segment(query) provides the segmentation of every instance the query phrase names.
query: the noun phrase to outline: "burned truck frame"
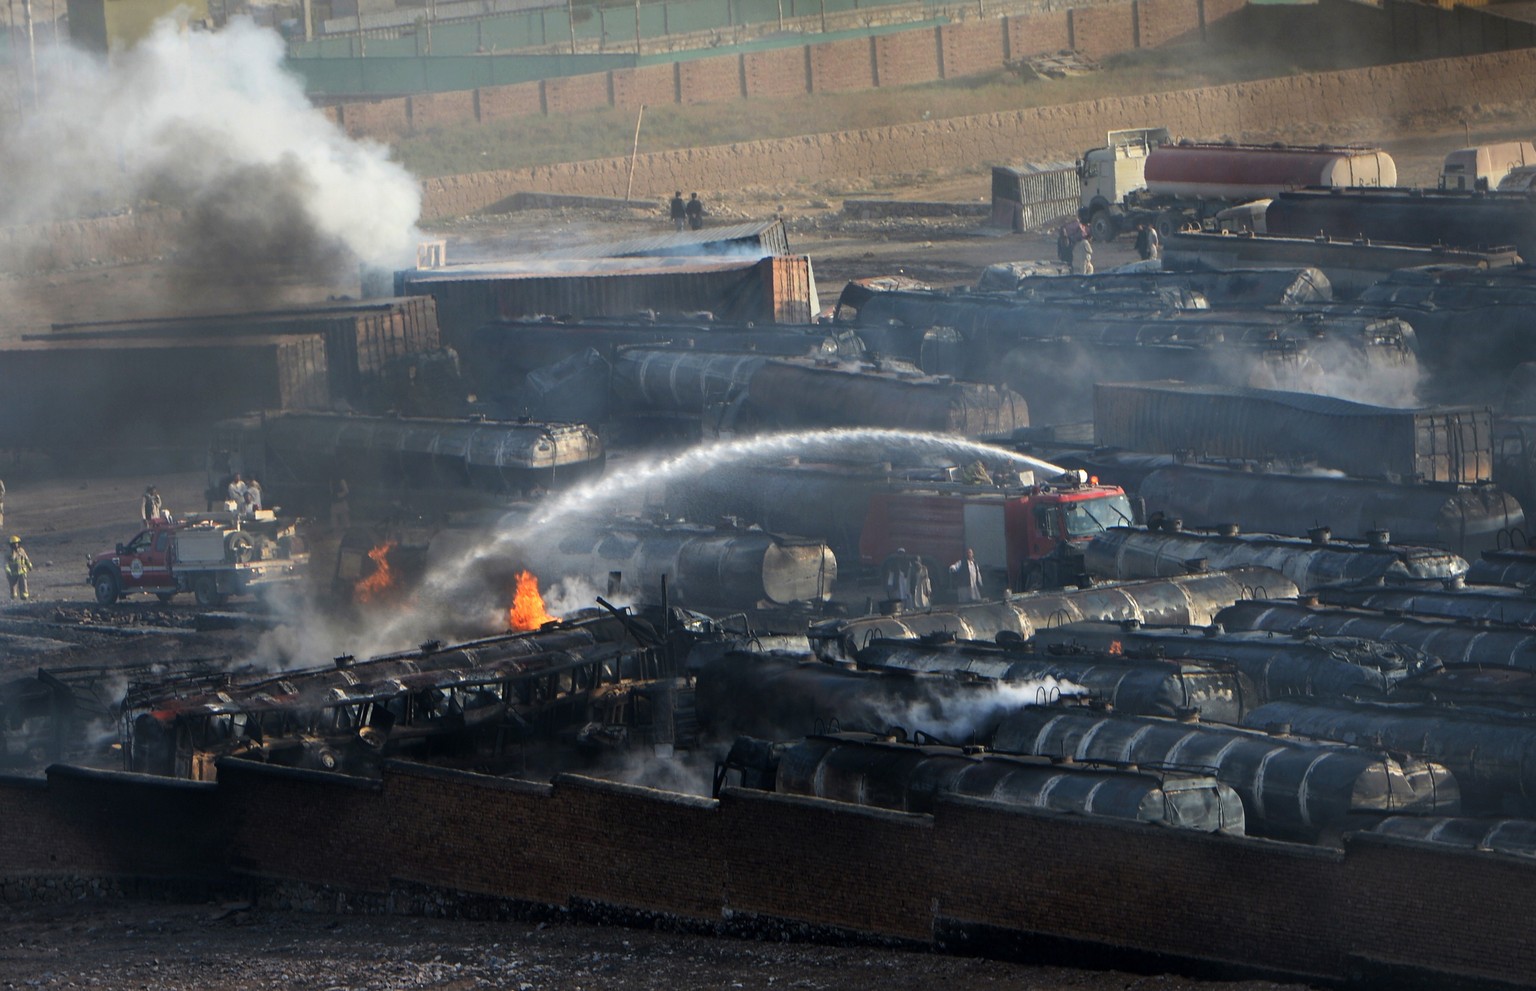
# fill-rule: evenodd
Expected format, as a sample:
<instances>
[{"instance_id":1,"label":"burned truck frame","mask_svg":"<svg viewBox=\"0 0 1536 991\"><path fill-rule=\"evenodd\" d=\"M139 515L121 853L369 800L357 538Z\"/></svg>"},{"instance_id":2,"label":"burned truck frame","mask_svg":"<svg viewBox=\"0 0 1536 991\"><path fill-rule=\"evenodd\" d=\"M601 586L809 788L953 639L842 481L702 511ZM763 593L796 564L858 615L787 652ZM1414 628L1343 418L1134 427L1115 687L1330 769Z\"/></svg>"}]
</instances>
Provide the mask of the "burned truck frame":
<instances>
[{"instance_id":1,"label":"burned truck frame","mask_svg":"<svg viewBox=\"0 0 1536 991\"><path fill-rule=\"evenodd\" d=\"M670 690L671 655L659 638L646 645L625 644L626 626L601 617L534 633L511 634L448 647L431 642L414 651L359 661L340 656L332 667L285 673L242 685L183 693L174 686L129 691L122 714L126 770L201 780L214 780L219 758L238 757L288 766L371 776L382 759L403 756L492 766L518 753L522 743L559 737L649 739L672 743L671 727L652 723L655 695Z\"/></svg>"}]
</instances>

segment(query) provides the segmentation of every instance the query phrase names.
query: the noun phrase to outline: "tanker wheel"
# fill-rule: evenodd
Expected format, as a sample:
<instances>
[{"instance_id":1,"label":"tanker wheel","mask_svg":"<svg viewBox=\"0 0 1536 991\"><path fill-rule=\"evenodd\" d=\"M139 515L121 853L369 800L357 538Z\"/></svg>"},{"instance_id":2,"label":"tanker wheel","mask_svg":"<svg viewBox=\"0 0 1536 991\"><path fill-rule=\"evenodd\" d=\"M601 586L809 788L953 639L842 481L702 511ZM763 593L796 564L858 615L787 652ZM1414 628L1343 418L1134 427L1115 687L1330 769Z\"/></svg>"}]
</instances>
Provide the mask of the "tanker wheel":
<instances>
[{"instance_id":1,"label":"tanker wheel","mask_svg":"<svg viewBox=\"0 0 1536 991\"><path fill-rule=\"evenodd\" d=\"M1157 216L1154 221L1154 226L1161 239L1165 241L1174 234L1182 230L1185 223L1185 218L1182 214L1172 211L1168 211Z\"/></svg>"},{"instance_id":2,"label":"tanker wheel","mask_svg":"<svg viewBox=\"0 0 1536 991\"><path fill-rule=\"evenodd\" d=\"M1117 226L1112 215L1108 209L1102 207L1093 211L1089 224L1092 238L1096 243L1107 243L1113 241L1117 235Z\"/></svg>"},{"instance_id":3,"label":"tanker wheel","mask_svg":"<svg viewBox=\"0 0 1536 991\"><path fill-rule=\"evenodd\" d=\"M216 607L225 604L227 596L218 591L215 578L211 575L199 575L193 583L193 590L198 604L207 607Z\"/></svg>"},{"instance_id":4,"label":"tanker wheel","mask_svg":"<svg viewBox=\"0 0 1536 991\"><path fill-rule=\"evenodd\" d=\"M120 596L120 586L116 575L109 571L101 571L95 577L92 584L97 602L102 605L109 606L115 603Z\"/></svg>"}]
</instances>

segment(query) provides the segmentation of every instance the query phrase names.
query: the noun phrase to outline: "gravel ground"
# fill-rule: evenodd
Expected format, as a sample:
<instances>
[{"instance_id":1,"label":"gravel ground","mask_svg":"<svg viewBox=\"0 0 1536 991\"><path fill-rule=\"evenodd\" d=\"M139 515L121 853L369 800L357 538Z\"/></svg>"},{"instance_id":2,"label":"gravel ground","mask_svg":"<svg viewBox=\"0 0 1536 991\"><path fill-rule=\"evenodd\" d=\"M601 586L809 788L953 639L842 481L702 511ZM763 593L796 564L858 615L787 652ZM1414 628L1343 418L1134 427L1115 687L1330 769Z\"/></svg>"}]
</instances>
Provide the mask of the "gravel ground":
<instances>
[{"instance_id":1,"label":"gravel ground","mask_svg":"<svg viewBox=\"0 0 1536 991\"><path fill-rule=\"evenodd\" d=\"M114 901L0 911L0 988L141 989L145 991L240 991L263 988L297 991L405 991L409 989L510 989L514 991L578 991L609 988L664 991L736 989L802 989L813 991L1033 989L1039 991L1300 991L1305 986L1264 982L1199 982L1167 977L1043 967L899 950L705 938L646 930L584 926L325 916L199 905Z\"/></svg>"}]
</instances>

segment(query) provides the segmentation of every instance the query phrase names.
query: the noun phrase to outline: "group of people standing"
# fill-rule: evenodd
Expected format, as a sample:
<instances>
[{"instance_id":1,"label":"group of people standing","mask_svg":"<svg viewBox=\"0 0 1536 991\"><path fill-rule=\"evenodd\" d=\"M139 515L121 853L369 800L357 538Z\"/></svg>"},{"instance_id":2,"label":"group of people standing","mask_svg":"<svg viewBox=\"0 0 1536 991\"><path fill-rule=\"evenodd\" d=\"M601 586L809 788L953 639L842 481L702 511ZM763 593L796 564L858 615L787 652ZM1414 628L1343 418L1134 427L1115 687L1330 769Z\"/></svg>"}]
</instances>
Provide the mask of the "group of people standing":
<instances>
[{"instance_id":1,"label":"group of people standing","mask_svg":"<svg viewBox=\"0 0 1536 991\"><path fill-rule=\"evenodd\" d=\"M252 517L263 508L262 503L263 494L259 481L253 476L247 482L240 473L236 472L229 483L227 489L226 509L238 513L243 516Z\"/></svg>"},{"instance_id":2,"label":"group of people standing","mask_svg":"<svg viewBox=\"0 0 1536 991\"><path fill-rule=\"evenodd\" d=\"M669 205L669 215L678 232L686 229L700 230L703 224L704 208L697 192L693 192L687 201L683 200L681 191L676 191Z\"/></svg>"},{"instance_id":3,"label":"group of people standing","mask_svg":"<svg viewBox=\"0 0 1536 991\"><path fill-rule=\"evenodd\" d=\"M903 548L898 548L896 552L887 557L882 567L886 600L901 603L902 609L928 609L933 603L933 583L928 567L919 555L910 554ZM948 571L957 602L964 603L981 602L983 596L982 573L971 548L967 548L963 557L949 566Z\"/></svg>"},{"instance_id":4,"label":"group of people standing","mask_svg":"<svg viewBox=\"0 0 1536 991\"><path fill-rule=\"evenodd\" d=\"M1094 274L1092 232L1080 216L1063 224L1057 231L1057 250L1058 260L1070 266L1072 274ZM1154 224L1143 221L1137 223L1137 232L1134 247L1139 258L1144 261L1161 257L1161 236Z\"/></svg>"}]
</instances>

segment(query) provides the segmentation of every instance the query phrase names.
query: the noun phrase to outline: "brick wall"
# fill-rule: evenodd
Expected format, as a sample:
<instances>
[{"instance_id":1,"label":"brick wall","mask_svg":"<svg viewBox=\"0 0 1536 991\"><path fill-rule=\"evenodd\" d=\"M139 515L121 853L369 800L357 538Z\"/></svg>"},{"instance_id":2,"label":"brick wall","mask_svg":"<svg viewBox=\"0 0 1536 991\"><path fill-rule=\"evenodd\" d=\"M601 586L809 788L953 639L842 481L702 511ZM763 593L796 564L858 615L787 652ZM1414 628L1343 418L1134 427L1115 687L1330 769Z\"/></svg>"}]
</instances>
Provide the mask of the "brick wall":
<instances>
[{"instance_id":1,"label":"brick wall","mask_svg":"<svg viewBox=\"0 0 1536 991\"><path fill-rule=\"evenodd\" d=\"M1064 10L1050 13L1007 18L1008 45L1011 58L1017 59L1025 56L1056 52L1070 47L1069 12Z\"/></svg>"},{"instance_id":2,"label":"brick wall","mask_svg":"<svg viewBox=\"0 0 1536 991\"><path fill-rule=\"evenodd\" d=\"M417 132L476 119L476 92L472 90L440 93L419 94L408 97L408 118L411 129Z\"/></svg>"},{"instance_id":3,"label":"brick wall","mask_svg":"<svg viewBox=\"0 0 1536 991\"><path fill-rule=\"evenodd\" d=\"M741 58L733 55L701 59L678 63L680 100L684 105L727 101L742 98Z\"/></svg>"},{"instance_id":4,"label":"brick wall","mask_svg":"<svg viewBox=\"0 0 1536 991\"><path fill-rule=\"evenodd\" d=\"M354 137L366 136L381 140L392 140L403 136L409 132L408 100L402 98L346 104L340 108L342 124L347 133Z\"/></svg>"},{"instance_id":5,"label":"brick wall","mask_svg":"<svg viewBox=\"0 0 1536 991\"><path fill-rule=\"evenodd\" d=\"M1135 11L1132 3L1108 6L1081 7L1070 10L1071 27L1074 49L1094 58L1100 58L1135 48Z\"/></svg>"},{"instance_id":6,"label":"brick wall","mask_svg":"<svg viewBox=\"0 0 1536 991\"><path fill-rule=\"evenodd\" d=\"M1154 48L1173 42L1199 39L1201 26L1199 9L1181 0L1137 0L1134 6L1139 31L1137 40L1141 48Z\"/></svg>"},{"instance_id":7,"label":"brick wall","mask_svg":"<svg viewBox=\"0 0 1536 991\"><path fill-rule=\"evenodd\" d=\"M595 109L610 106L609 77L606 72L602 73L548 79L544 81L544 102L546 114L561 115L584 110Z\"/></svg>"},{"instance_id":8,"label":"brick wall","mask_svg":"<svg viewBox=\"0 0 1536 991\"><path fill-rule=\"evenodd\" d=\"M521 83L482 88L477 91L480 121L488 122L544 113L543 98L543 84L539 82Z\"/></svg>"},{"instance_id":9,"label":"brick wall","mask_svg":"<svg viewBox=\"0 0 1536 991\"><path fill-rule=\"evenodd\" d=\"M807 47L774 50L744 54L742 58L746 95L749 99L787 97L802 95L810 91Z\"/></svg>"},{"instance_id":10,"label":"brick wall","mask_svg":"<svg viewBox=\"0 0 1536 991\"><path fill-rule=\"evenodd\" d=\"M942 75L947 79L993 71L1000 67L1005 60L1005 47L1006 23L999 19L960 24L944 25L939 28L942 57Z\"/></svg>"},{"instance_id":11,"label":"brick wall","mask_svg":"<svg viewBox=\"0 0 1536 991\"><path fill-rule=\"evenodd\" d=\"M930 82L939 79L938 33L936 29L925 31L912 31L878 36L874 39L875 49L875 61L878 73L877 86L892 86Z\"/></svg>"},{"instance_id":12,"label":"brick wall","mask_svg":"<svg viewBox=\"0 0 1536 991\"><path fill-rule=\"evenodd\" d=\"M812 46L810 56L811 89L815 92L827 92L868 89L874 86L873 46L870 38L858 38Z\"/></svg>"},{"instance_id":13,"label":"brick wall","mask_svg":"<svg viewBox=\"0 0 1536 991\"><path fill-rule=\"evenodd\" d=\"M848 175L886 175L952 167L959 162L1008 162L1076 159L1084 149L1101 144L1108 130L1164 123L1179 135L1264 140L1274 129L1326 117L1336 124L1334 140L1368 139L1384 122L1418 113L1527 99L1517 88L1536 71L1536 51L1524 50L1454 59L1425 61L1182 91L1110 99L922 123L641 155L636 163L636 194L659 198L680 187L709 195L768 180L761 163L770 162L810 183ZM629 159L620 158L460 176L424 182L424 216L429 218L472 214L521 190L607 196L622 185Z\"/></svg>"},{"instance_id":14,"label":"brick wall","mask_svg":"<svg viewBox=\"0 0 1536 991\"><path fill-rule=\"evenodd\" d=\"M637 109L641 105L659 106L677 103L677 64L666 64L629 69L615 70L610 74L614 107L629 110Z\"/></svg>"},{"instance_id":15,"label":"brick wall","mask_svg":"<svg viewBox=\"0 0 1536 991\"><path fill-rule=\"evenodd\" d=\"M423 890L488 899L481 905L573 907L590 917L663 917L705 930L782 933L785 926L900 940L973 953L1025 953L1037 960L1271 974L1320 982L1362 981L1377 986L1445 986L1454 975L1466 986L1536 987L1536 944L1527 939L1527 921L1536 909L1536 861L1359 835L1337 850L1055 815L1008 812L971 800L942 801L932 817L857 808L816 800L728 789L718 802L571 776L544 785L395 763L375 782L225 761L216 786L53 768L45 785L0 779L0 881L46 877L234 881L282 893L280 902L376 911L423 911ZM333 890L328 901L292 896L296 885Z\"/></svg>"}]
</instances>

